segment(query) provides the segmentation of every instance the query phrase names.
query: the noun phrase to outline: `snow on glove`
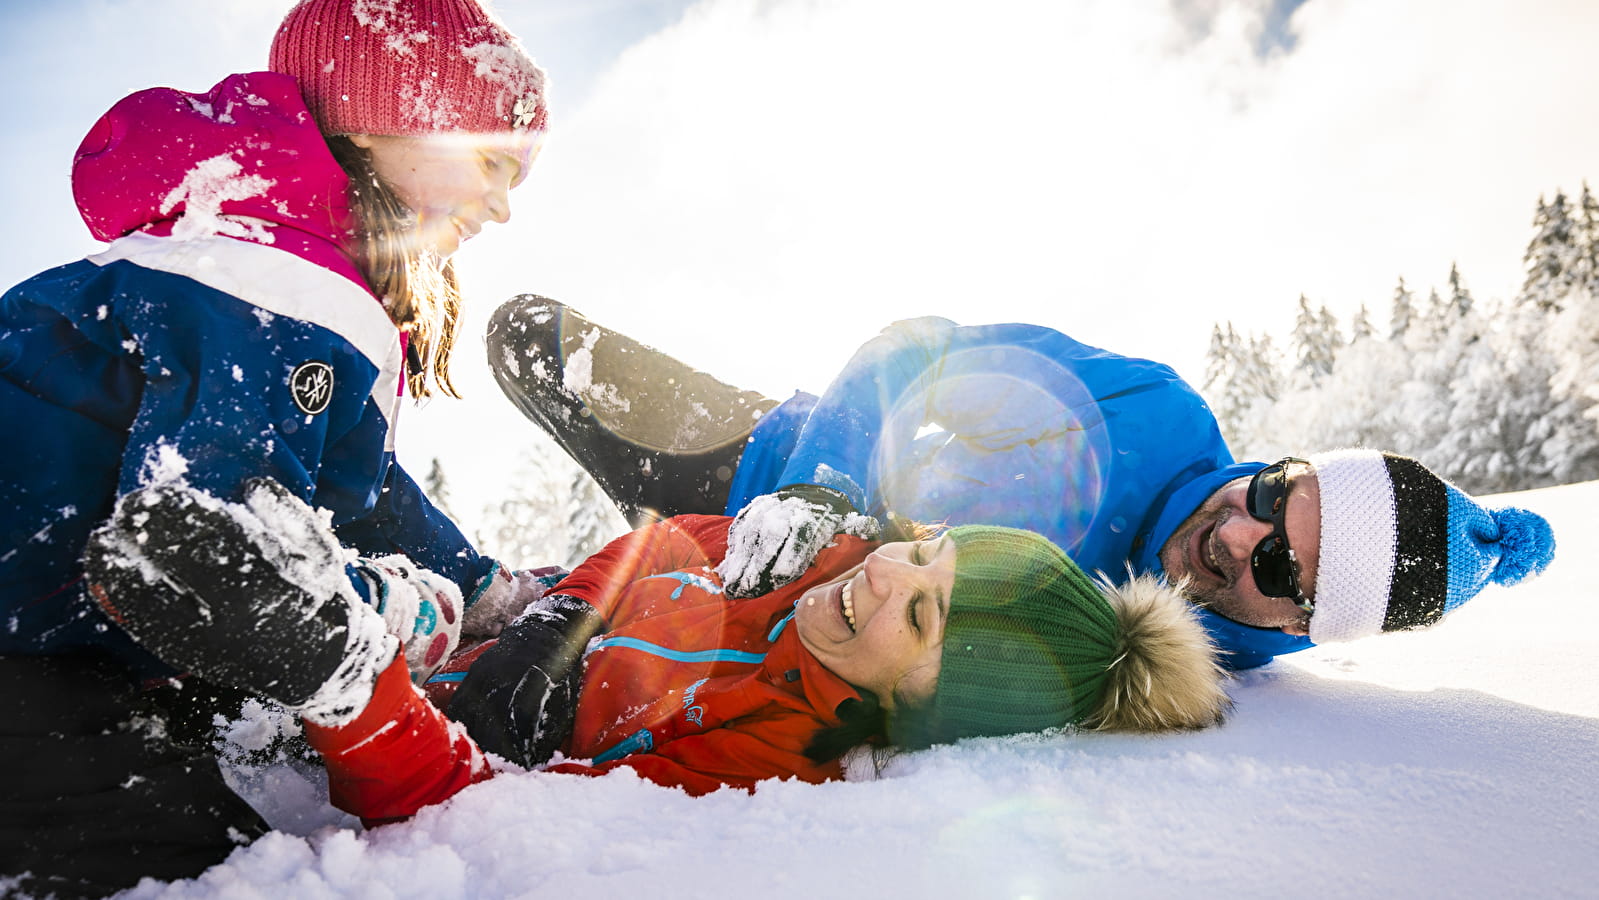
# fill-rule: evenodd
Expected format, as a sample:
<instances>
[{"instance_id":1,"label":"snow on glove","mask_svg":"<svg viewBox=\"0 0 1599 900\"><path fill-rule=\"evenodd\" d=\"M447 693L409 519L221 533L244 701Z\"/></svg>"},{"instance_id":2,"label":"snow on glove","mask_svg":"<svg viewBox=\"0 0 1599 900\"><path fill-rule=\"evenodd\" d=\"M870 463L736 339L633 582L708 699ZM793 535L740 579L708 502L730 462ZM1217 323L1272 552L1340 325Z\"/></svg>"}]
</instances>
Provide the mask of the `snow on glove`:
<instances>
[{"instance_id":1,"label":"snow on glove","mask_svg":"<svg viewBox=\"0 0 1599 900\"><path fill-rule=\"evenodd\" d=\"M370 586L374 605L383 617L388 633L402 642L413 684L421 685L446 662L459 643L462 629L461 592L454 583L438 574L418 566L402 554L357 560L357 570Z\"/></svg>"},{"instance_id":2,"label":"snow on glove","mask_svg":"<svg viewBox=\"0 0 1599 900\"><path fill-rule=\"evenodd\" d=\"M818 485L801 484L784 487L773 493L756 497L738 513L729 529L728 553L717 569L723 581L725 596L736 599L763 595L797 578L811 565L819 551L830 544L835 534L845 533L865 538L875 538L881 529L876 519L858 513L841 493Z\"/></svg>"},{"instance_id":3,"label":"snow on glove","mask_svg":"<svg viewBox=\"0 0 1599 900\"><path fill-rule=\"evenodd\" d=\"M331 532L329 521L270 478L249 481L243 504L226 502L182 483L161 483L133 491L120 498L109 520L92 534L84 558L89 593L104 611L142 645L170 665L271 698L320 725L340 725L354 717L367 702L379 674L397 653L397 640L386 633L382 617L360 600L345 573L344 552Z\"/></svg>"},{"instance_id":4,"label":"snow on glove","mask_svg":"<svg viewBox=\"0 0 1599 900\"><path fill-rule=\"evenodd\" d=\"M504 629L496 643L472 663L449 705L447 715L463 725L480 747L527 768L548 761L571 734L581 684L582 656L589 640L606 628L606 622L592 606L581 599L559 594L542 597L523 615Z\"/></svg>"}]
</instances>

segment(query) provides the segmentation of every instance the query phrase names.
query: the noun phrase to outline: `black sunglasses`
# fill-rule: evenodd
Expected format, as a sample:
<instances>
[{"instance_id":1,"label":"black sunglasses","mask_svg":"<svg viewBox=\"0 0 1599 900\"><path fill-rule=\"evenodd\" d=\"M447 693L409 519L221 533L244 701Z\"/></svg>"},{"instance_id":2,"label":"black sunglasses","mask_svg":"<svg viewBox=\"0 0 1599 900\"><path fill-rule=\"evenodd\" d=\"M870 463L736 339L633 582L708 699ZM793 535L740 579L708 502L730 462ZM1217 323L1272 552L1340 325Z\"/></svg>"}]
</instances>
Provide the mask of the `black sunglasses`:
<instances>
[{"instance_id":1,"label":"black sunglasses","mask_svg":"<svg viewBox=\"0 0 1599 900\"><path fill-rule=\"evenodd\" d=\"M1298 569L1294 552L1289 545L1284 523L1288 485L1288 465L1295 463L1309 464L1305 459L1287 457L1258 472L1249 482L1246 498L1247 509L1252 517L1272 524L1274 532L1257 544L1251 556L1251 573L1259 591L1265 596L1291 598L1301 610L1314 613L1315 602L1305 596L1298 581Z\"/></svg>"}]
</instances>

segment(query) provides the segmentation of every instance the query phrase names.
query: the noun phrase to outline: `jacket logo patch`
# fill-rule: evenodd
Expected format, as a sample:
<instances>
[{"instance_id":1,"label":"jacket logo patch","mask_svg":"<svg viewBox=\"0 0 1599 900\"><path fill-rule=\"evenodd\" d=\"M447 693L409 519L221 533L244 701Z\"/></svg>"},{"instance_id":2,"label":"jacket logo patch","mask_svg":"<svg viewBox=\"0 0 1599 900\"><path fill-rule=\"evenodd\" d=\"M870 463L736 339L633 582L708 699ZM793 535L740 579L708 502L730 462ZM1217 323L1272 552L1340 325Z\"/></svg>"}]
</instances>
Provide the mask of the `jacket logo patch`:
<instances>
[{"instance_id":1,"label":"jacket logo patch","mask_svg":"<svg viewBox=\"0 0 1599 900\"><path fill-rule=\"evenodd\" d=\"M293 372L290 379L291 394L295 404L306 415L315 415L324 411L331 402L333 383L333 369L326 363L314 360L309 360L299 365Z\"/></svg>"},{"instance_id":2,"label":"jacket logo patch","mask_svg":"<svg viewBox=\"0 0 1599 900\"><path fill-rule=\"evenodd\" d=\"M705 710L704 706L695 704L697 691L709 678L702 678L689 686L686 690L682 702L685 719L692 724L703 727L703 717Z\"/></svg>"}]
</instances>

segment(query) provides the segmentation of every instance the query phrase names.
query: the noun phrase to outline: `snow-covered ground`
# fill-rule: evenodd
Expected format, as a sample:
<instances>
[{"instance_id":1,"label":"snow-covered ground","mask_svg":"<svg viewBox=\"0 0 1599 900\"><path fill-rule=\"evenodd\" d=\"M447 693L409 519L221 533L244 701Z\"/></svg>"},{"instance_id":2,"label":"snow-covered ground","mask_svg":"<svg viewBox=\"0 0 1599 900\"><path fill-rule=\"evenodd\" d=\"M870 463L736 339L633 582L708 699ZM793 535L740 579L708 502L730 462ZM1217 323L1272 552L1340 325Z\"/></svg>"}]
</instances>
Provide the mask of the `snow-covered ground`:
<instances>
[{"instance_id":1,"label":"snow-covered ground","mask_svg":"<svg viewBox=\"0 0 1599 900\"><path fill-rule=\"evenodd\" d=\"M752 795L725 791L696 800L621 772L600 779L532 773L501 776L405 823L363 833L345 824L287 766L258 773L250 786L281 828L191 883L144 883L126 896L139 898L496 897L1152 897L1566 897L1599 895L1599 601L1585 566L1599 558L1598 481L1495 498L1541 511L1553 522L1560 546L1546 575L1516 588L1491 588L1433 630L1319 648L1242 675L1232 687L1236 711L1220 729L1178 737L1142 738L1060 734L971 742L896 758L878 781L817 786L770 782Z\"/></svg>"}]
</instances>

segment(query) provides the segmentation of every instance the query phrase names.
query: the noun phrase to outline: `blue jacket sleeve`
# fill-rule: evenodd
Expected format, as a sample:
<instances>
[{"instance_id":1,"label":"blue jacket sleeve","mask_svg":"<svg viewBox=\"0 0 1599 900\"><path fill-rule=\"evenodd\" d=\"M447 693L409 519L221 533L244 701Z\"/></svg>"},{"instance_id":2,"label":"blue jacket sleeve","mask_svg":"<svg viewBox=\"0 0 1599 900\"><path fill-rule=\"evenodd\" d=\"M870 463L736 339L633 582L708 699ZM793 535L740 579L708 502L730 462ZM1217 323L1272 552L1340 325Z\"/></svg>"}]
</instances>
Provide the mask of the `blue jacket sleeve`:
<instances>
[{"instance_id":1,"label":"blue jacket sleeve","mask_svg":"<svg viewBox=\"0 0 1599 900\"><path fill-rule=\"evenodd\" d=\"M926 317L895 323L860 348L815 405L800 433L777 485L782 486L805 483L824 485L844 493L858 510L867 510L871 503L870 465L891 413L903 405L917 383L935 379L957 325L943 318ZM903 433L891 436L908 440L920 425L915 412L894 418Z\"/></svg>"},{"instance_id":2,"label":"blue jacket sleeve","mask_svg":"<svg viewBox=\"0 0 1599 900\"><path fill-rule=\"evenodd\" d=\"M798 438L778 484L815 483L839 489L854 500L858 509L882 512L887 479L901 477L909 463L934 451L919 436L929 424L959 443L971 457L969 475L985 470L979 456L1014 458L1033 446L1083 459L1109 459L1106 411L1129 408L1128 392L1144 395L1152 417L1161 409L1153 398L1180 405L1173 392L1154 392L1177 381L1165 366L1110 353L1081 343L1051 328L1017 323L961 327L943 318L928 317L898 322L862 347L816 404Z\"/></svg>"}]
</instances>

